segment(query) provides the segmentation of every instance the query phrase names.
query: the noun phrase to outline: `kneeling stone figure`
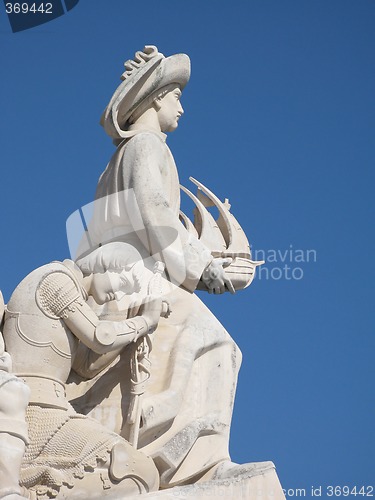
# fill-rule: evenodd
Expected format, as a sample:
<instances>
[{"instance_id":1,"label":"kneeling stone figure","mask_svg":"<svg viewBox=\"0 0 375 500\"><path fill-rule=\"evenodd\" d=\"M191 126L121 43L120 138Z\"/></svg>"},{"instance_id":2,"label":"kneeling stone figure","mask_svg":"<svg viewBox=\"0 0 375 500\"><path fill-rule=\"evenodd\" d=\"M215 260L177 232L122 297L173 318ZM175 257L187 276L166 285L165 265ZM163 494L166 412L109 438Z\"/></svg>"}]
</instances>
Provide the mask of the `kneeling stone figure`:
<instances>
[{"instance_id":1,"label":"kneeling stone figure","mask_svg":"<svg viewBox=\"0 0 375 500\"><path fill-rule=\"evenodd\" d=\"M4 329L4 337L7 351L12 357L14 373L30 387L30 398L26 413L26 421L28 425L28 441L24 430L18 431L18 437L28 444L20 468L20 485L28 490L26 498L41 500L52 498L63 499L87 498L100 499L117 494L118 498L137 495L157 490L159 486L158 472L151 458L136 450L124 439L100 425L96 420L77 413L69 403L65 395L65 383L73 365L80 346L89 347L92 357L87 359L87 366L83 367L86 377L92 364L94 374L108 362L112 361L125 346L154 330L160 317L161 301L155 300L144 305L142 316L120 321L100 321L86 302L90 293L98 300L121 290L127 280L113 280L113 274L131 274L138 259L125 243L115 243L104 246L95 252L96 261L95 272L84 278L82 273L72 261L54 262L36 269L19 284L6 307ZM16 471L18 464L15 460L11 465ZM15 433L10 429L9 439Z\"/></svg>"}]
</instances>

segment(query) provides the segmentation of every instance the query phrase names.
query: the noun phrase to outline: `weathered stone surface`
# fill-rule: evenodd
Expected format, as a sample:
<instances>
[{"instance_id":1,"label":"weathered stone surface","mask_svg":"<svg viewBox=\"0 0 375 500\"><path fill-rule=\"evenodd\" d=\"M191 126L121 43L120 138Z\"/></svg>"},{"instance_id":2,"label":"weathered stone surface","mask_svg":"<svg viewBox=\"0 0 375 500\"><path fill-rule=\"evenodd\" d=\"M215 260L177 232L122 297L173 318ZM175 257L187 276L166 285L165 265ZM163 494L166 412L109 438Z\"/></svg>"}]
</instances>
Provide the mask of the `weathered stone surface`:
<instances>
[{"instance_id":1,"label":"weathered stone surface","mask_svg":"<svg viewBox=\"0 0 375 500\"><path fill-rule=\"evenodd\" d=\"M237 477L223 480L215 480L202 483L179 487L175 487L170 490L166 490L148 494L141 497L150 500L201 500L206 498L229 500L284 500L285 498L275 470L272 468L262 474L243 474Z\"/></svg>"}]
</instances>

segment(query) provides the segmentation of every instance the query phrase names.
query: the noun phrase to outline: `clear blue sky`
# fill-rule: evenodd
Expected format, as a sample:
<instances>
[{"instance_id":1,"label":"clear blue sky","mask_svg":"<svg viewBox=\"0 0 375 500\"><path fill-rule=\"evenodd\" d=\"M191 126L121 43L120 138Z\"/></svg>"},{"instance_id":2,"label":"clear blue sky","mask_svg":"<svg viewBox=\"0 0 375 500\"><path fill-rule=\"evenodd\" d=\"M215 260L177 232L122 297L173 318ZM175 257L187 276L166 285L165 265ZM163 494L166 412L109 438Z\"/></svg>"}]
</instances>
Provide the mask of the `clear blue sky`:
<instances>
[{"instance_id":1,"label":"clear blue sky","mask_svg":"<svg viewBox=\"0 0 375 500\"><path fill-rule=\"evenodd\" d=\"M179 129L167 139L178 165L182 182L187 186L189 175L195 176L222 198L229 197L233 210L248 235L254 250L264 250L268 262L263 273L246 291L220 297L202 296L241 347L244 357L238 387L231 439L232 458L238 462L273 460L285 489L305 488L309 498L311 487L326 486L366 486L374 483L374 250L375 0L253 0L168 2L163 1L83 0L65 16L39 27L13 35L1 3L0 8L1 113L0 140L2 237L0 255L0 286L7 300L16 284L31 270L47 262L69 256L64 223L73 211L92 200L98 178L113 152L113 145L97 122L119 80L124 61L146 44L155 44L166 55L185 51L192 59L192 75L182 100L185 110Z\"/></svg>"}]
</instances>

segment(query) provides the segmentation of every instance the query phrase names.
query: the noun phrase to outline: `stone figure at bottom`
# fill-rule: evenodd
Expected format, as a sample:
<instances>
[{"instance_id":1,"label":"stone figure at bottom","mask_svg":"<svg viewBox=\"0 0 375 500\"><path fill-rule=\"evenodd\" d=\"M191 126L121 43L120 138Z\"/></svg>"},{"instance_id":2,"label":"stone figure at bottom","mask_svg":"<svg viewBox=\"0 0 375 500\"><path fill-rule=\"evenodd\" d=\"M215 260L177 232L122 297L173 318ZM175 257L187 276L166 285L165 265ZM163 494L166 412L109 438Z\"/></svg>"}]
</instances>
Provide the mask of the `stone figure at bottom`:
<instances>
[{"instance_id":1,"label":"stone figure at bottom","mask_svg":"<svg viewBox=\"0 0 375 500\"><path fill-rule=\"evenodd\" d=\"M11 359L8 353L4 351L4 342L0 330L0 498L6 500L16 500L25 498L23 495L24 489L20 487L19 480L20 469L26 445L29 443L28 438L27 425L25 419L26 409L29 398L29 389L25 383L11 373L12 369ZM0 326L3 318L3 299L0 291Z\"/></svg>"},{"instance_id":2,"label":"stone figure at bottom","mask_svg":"<svg viewBox=\"0 0 375 500\"><path fill-rule=\"evenodd\" d=\"M20 470L20 484L27 489L30 498L41 500L52 498L80 498L101 499L116 492L118 496L133 496L159 489L159 478L153 461L118 435L109 431L96 421L74 411L65 395L65 384L72 367L88 376L91 371L95 374L113 360L124 347L153 332L159 320L162 304L158 297L144 304L142 314L134 318L116 322L99 320L86 301L91 294L100 304L116 293L131 293L142 270L137 252L124 243L113 243L102 247L87 258L86 267L91 270L85 278L72 261L53 262L35 270L19 284L7 304L3 331L6 348L12 359L14 373L27 384L31 392L26 414L28 429L28 442ZM80 350L90 347L87 357L81 357ZM19 432L22 439L27 439Z\"/></svg>"}]
</instances>

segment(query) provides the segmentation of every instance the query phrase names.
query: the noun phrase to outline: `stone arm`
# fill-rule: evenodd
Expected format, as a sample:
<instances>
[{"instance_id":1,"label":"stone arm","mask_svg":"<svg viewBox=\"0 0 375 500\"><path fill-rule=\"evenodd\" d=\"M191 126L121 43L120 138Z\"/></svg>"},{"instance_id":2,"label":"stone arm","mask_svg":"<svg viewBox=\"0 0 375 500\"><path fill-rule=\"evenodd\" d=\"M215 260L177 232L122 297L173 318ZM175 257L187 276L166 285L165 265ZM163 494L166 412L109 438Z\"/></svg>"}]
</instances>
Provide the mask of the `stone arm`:
<instances>
[{"instance_id":1,"label":"stone arm","mask_svg":"<svg viewBox=\"0 0 375 500\"><path fill-rule=\"evenodd\" d=\"M112 321L100 320L94 312L83 299L76 301L62 312L62 319L71 332L86 346L94 352L100 355L108 353L116 353L116 356L121 349L145 335L153 332L157 325L158 317L156 320L155 314L146 314L131 319L118 321Z\"/></svg>"},{"instance_id":2,"label":"stone arm","mask_svg":"<svg viewBox=\"0 0 375 500\"><path fill-rule=\"evenodd\" d=\"M53 318L61 320L75 337L95 353L101 355L119 350L143 336L153 332L158 323L162 307L161 299L148 300L143 306L142 315L129 319L113 321L100 320L84 299L78 283L66 272L53 272L44 277L38 286L36 294L37 303L44 313Z\"/></svg>"}]
</instances>

